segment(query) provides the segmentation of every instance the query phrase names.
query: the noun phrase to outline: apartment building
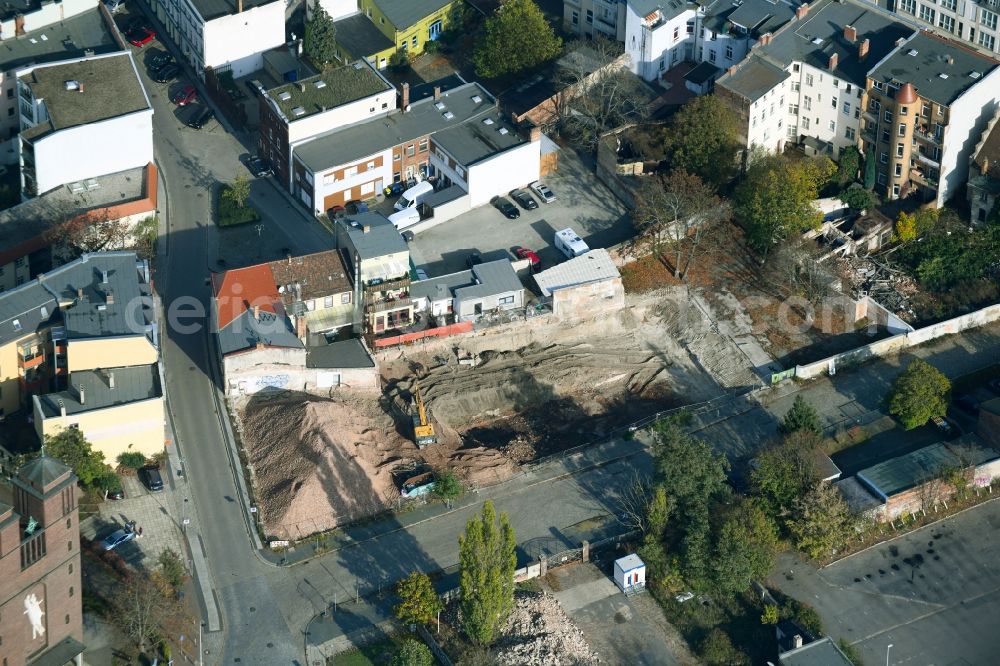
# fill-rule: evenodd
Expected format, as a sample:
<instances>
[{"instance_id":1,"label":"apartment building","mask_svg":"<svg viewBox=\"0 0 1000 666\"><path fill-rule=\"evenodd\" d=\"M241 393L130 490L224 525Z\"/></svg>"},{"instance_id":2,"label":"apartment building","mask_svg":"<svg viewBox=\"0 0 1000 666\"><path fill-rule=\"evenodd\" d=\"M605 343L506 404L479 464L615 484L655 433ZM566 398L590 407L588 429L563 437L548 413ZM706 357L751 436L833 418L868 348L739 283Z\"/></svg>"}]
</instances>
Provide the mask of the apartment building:
<instances>
[{"instance_id":1,"label":"apartment building","mask_svg":"<svg viewBox=\"0 0 1000 666\"><path fill-rule=\"evenodd\" d=\"M969 164L975 147L996 111L1000 95L1000 62L955 41L924 31L903 41L868 73L862 149L876 154L877 181L875 190L891 200L914 194L922 200L940 206L964 187L969 175Z\"/></svg>"},{"instance_id":2,"label":"apartment building","mask_svg":"<svg viewBox=\"0 0 1000 666\"><path fill-rule=\"evenodd\" d=\"M781 151L786 144L804 145L809 153L838 157L841 148L859 144L867 72L897 48L896 44L916 34L917 30L873 6L852 0L841 2L827 0L798 8L795 19L773 34L763 36L746 60L730 68L716 82L716 94L729 103L740 118L741 140L748 150L758 148L771 152Z\"/></svg>"},{"instance_id":3,"label":"apartment building","mask_svg":"<svg viewBox=\"0 0 1000 666\"><path fill-rule=\"evenodd\" d=\"M563 29L567 32L583 38L591 38L598 36L620 42L625 42L626 11L628 3L624 0L564 0Z\"/></svg>"},{"instance_id":4,"label":"apartment building","mask_svg":"<svg viewBox=\"0 0 1000 666\"><path fill-rule=\"evenodd\" d=\"M366 60L358 60L315 76L281 86L264 92L260 98L260 121L259 138L260 152L272 162L276 176L290 189L294 186L291 177L291 154L294 147L330 131L394 111L397 103L396 89Z\"/></svg>"},{"instance_id":5,"label":"apartment building","mask_svg":"<svg viewBox=\"0 0 1000 666\"><path fill-rule=\"evenodd\" d=\"M970 221L977 224L986 222L1000 197L1000 129L997 125L1000 118L1000 107L991 119L979 142L974 149L970 160L967 187L967 198L970 208Z\"/></svg>"},{"instance_id":6,"label":"apartment building","mask_svg":"<svg viewBox=\"0 0 1000 666\"><path fill-rule=\"evenodd\" d=\"M263 68L263 53L285 43L285 3L275 0L143 0L160 23L165 27L167 35L177 46L185 60L199 73L208 67L218 71L230 71L236 79Z\"/></svg>"},{"instance_id":7,"label":"apartment building","mask_svg":"<svg viewBox=\"0 0 1000 666\"><path fill-rule=\"evenodd\" d=\"M887 5L891 10L921 26L988 52L995 53L1000 52L1000 31L998 31L998 17L1000 17L1000 4L995 0L895 0Z\"/></svg>"},{"instance_id":8,"label":"apartment building","mask_svg":"<svg viewBox=\"0 0 1000 666\"><path fill-rule=\"evenodd\" d=\"M82 589L79 520L76 491L76 478L69 467L52 458L42 455L17 469L0 496L11 498L9 503L0 500L0 618L0 655L5 666L82 665L83 642Z\"/></svg>"},{"instance_id":9,"label":"apartment building","mask_svg":"<svg viewBox=\"0 0 1000 666\"><path fill-rule=\"evenodd\" d=\"M95 177L145 166L153 161L152 118L153 111L136 69L131 53L123 52L28 67L17 72L17 88L21 125L19 148L22 196L30 198L69 183L84 182Z\"/></svg>"}]
</instances>

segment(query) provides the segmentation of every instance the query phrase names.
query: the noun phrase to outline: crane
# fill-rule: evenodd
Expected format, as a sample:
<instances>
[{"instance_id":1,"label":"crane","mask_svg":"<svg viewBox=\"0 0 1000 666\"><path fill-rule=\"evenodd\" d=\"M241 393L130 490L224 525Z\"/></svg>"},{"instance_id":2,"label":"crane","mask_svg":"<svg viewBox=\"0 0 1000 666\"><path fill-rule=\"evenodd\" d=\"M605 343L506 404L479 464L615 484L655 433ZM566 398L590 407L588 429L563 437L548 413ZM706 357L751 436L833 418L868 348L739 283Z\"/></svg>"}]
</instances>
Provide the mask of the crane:
<instances>
[{"instance_id":1,"label":"crane","mask_svg":"<svg viewBox=\"0 0 1000 666\"><path fill-rule=\"evenodd\" d=\"M412 416L413 421L414 439L419 448L434 444L438 442L433 426L430 422L420 391L419 381L415 378L414 381L414 400L415 412Z\"/></svg>"}]
</instances>

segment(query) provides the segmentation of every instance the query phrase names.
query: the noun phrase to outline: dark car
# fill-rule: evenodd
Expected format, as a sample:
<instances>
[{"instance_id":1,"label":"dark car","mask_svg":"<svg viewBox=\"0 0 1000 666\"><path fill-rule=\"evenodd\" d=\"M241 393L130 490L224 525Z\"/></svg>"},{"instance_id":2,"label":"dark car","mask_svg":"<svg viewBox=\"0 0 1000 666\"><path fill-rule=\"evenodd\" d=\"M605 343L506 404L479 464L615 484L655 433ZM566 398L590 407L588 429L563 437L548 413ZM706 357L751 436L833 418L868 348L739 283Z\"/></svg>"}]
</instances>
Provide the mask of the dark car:
<instances>
[{"instance_id":1,"label":"dark car","mask_svg":"<svg viewBox=\"0 0 1000 666\"><path fill-rule=\"evenodd\" d=\"M954 397L954 404L960 409L972 415L978 414L980 409L978 401L970 395L965 394Z\"/></svg>"},{"instance_id":2,"label":"dark car","mask_svg":"<svg viewBox=\"0 0 1000 666\"><path fill-rule=\"evenodd\" d=\"M406 188L404 182L395 182L384 188L383 193L386 196L397 196L401 194Z\"/></svg>"},{"instance_id":3,"label":"dark car","mask_svg":"<svg viewBox=\"0 0 1000 666\"><path fill-rule=\"evenodd\" d=\"M151 71L156 70L170 63L174 62L173 56L167 52L160 52L151 56L148 61L148 64Z\"/></svg>"},{"instance_id":4,"label":"dark car","mask_svg":"<svg viewBox=\"0 0 1000 666\"><path fill-rule=\"evenodd\" d=\"M124 499L125 495L124 490L120 488L113 490L105 490L105 499L111 501L118 501Z\"/></svg>"},{"instance_id":5,"label":"dark car","mask_svg":"<svg viewBox=\"0 0 1000 666\"><path fill-rule=\"evenodd\" d=\"M348 213L353 214L357 214L367 212L369 211L369 207L366 202L358 201L351 201L346 204L346 208Z\"/></svg>"},{"instance_id":6,"label":"dark car","mask_svg":"<svg viewBox=\"0 0 1000 666\"><path fill-rule=\"evenodd\" d=\"M470 269L474 266L484 263L482 257L479 253L474 252L467 257L467 264Z\"/></svg>"},{"instance_id":7,"label":"dark car","mask_svg":"<svg viewBox=\"0 0 1000 666\"><path fill-rule=\"evenodd\" d=\"M248 161L248 168L255 177L264 177L272 175L273 171L271 162L267 159L259 156L253 156Z\"/></svg>"},{"instance_id":8,"label":"dark car","mask_svg":"<svg viewBox=\"0 0 1000 666\"><path fill-rule=\"evenodd\" d=\"M104 550L109 551L113 550L119 546L134 539L136 535L135 532L130 529L120 529L107 536L103 541Z\"/></svg>"},{"instance_id":9,"label":"dark car","mask_svg":"<svg viewBox=\"0 0 1000 666\"><path fill-rule=\"evenodd\" d=\"M214 112L209 108L205 106L200 107L196 107L196 111L192 114L186 124L189 127L196 129L202 129L214 116Z\"/></svg>"},{"instance_id":10,"label":"dark car","mask_svg":"<svg viewBox=\"0 0 1000 666\"><path fill-rule=\"evenodd\" d=\"M139 476L144 485L152 492L158 492L164 490L164 484L159 469L155 467L144 467L139 470Z\"/></svg>"},{"instance_id":11,"label":"dark car","mask_svg":"<svg viewBox=\"0 0 1000 666\"><path fill-rule=\"evenodd\" d=\"M340 205L336 205L327 210L328 217L332 220L335 219L341 219L347 216L347 210L344 206Z\"/></svg>"},{"instance_id":12,"label":"dark car","mask_svg":"<svg viewBox=\"0 0 1000 666\"><path fill-rule=\"evenodd\" d=\"M180 66L172 62L168 62L151 73L151 78L156 82L161 83L165 83L177 77L181 72Z\"/></svg>"},{"instance_id":13,"label":"dark car","mask_svg":"<svg viewBox=\"0 0 1000 666\"><path fill-rule=\"evenodd\" d=\"M516 200L518 204L526 210L533 210L538 208L538 205L534 198L525 190L516 190L511 193L512 198Z\"/></svg>"},{"instance_id":14,"label":"dark car","mask_svg":"<svg viewBox=\"0 0 1000 666\"><path fill-rule=\"evenodd\" d=\"M179 106L185 106L194 102L197 100L197 90L192 84L186 84L171 96L171 101Z\"/></svg>"},{"instance_id":15,"label":"dark car","mask_svg":"<svg viewBox=\"0 0 1000 666\"><path fill-rule=\"evenodd\" d=\"M153 41L156 36L154 31L148 27L140 26L131 30L130 29L126 35L129 42L134 46L142 48L141 47Z\"/></svg>"},{"instance_id":16,"label":"dark car","mask_svg":"<svg viewBox=\"0 0 1000 666\"><path fill-rule=\"evenodd\" d=\"M491 202L493 206L499 210L503 215L509 219L518 219L520 215L520 212L517 207L513 205L510 201L503 197L495 197Z\"/></svg>"}]
</instances>

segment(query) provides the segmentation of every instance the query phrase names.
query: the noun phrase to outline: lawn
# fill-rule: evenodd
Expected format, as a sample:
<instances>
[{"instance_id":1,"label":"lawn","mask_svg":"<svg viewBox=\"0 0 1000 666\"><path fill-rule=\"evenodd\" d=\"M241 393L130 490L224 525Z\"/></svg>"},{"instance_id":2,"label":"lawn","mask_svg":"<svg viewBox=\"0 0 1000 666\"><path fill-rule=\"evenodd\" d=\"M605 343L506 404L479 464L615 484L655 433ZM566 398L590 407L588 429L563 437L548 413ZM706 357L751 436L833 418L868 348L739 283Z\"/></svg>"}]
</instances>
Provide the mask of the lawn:
<instances>
[{"instance_id":1,"label":"lawn","mask_svg":"<svg viewBox=\"0 0 1000 666\"><path fill-rule=\"evenodd\" d=\"M218 226L223 227L233 226L257 222L261 219L259 212L251 206L247 204L242 207L237 206L227 197L224 194L219 197L218 208L218 214L216 220Z\"/></svg>"},{"instance_id":2,"label":"lawn","mask_svg":"<svg viewBox=\"0 0 1000 666\"><path fill-rule=\"evenodd\" d=\"M327 662L329 666L381 666L390 663L393 656L401 643L408 638L420 639L413 634L404 633L387 638L382 641L336 655Z\"/></svg>"}]
</instances>

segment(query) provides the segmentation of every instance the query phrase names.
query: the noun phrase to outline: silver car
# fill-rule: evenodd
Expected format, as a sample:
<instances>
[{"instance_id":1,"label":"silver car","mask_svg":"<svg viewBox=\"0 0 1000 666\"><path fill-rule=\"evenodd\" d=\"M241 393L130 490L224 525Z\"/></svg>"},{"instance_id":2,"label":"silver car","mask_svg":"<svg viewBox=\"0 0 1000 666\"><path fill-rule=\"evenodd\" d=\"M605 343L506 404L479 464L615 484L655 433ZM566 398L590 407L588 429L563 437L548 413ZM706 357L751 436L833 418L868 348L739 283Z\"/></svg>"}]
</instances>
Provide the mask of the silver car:
<instances>
[{"instance_id":1,"label":"silver car","mask_svg":"<svg viewBox=\"0 0 1000 666\"><path fill-rule=\"evenodd\" d=\"M104 548L107 552L113 550L119 546L134 539L136 535L134 531L124 529L120 529L107 536L103 541Z\"/></svg>"},{"instance_id":2,"label":"silver car","mask_svg":"<svg viewBox=\"0 0 1000 666\"><path fill-rule=\"evenodd\" d=\"M547 204L556 201L557 198L553 192L544 184L539 181L536 181L530 185L531 190L533 190L543 202Z\"/></svg>"}]
</instances>

